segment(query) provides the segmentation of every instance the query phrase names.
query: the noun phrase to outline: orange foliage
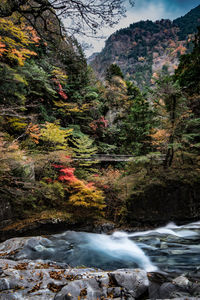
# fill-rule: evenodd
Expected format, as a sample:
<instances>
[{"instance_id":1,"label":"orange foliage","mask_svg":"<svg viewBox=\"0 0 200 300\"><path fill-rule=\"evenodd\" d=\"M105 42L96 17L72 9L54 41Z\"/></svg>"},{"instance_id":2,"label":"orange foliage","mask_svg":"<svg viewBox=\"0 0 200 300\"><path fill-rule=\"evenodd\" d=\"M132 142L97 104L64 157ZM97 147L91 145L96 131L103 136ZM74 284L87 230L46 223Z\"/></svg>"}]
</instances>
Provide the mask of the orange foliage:
<instances>
[{"instance_id":1,"label":"orange foliage","mask_svg":"<svg viewBox=\"0 0 200 300\"><path fill-rule=\"evenodd\" d=\"M105 206L103 192L95 187L93 182L85 183L77 178L74 174L75 168L65 167L62 165L57 164L59 165L54 164L53 167L59 170L60 175L58 177L58 181L63 182L61 183L66 184L66 190L69 194L70 192L69 202L72 206L76 207L87 208L87 214L91 215L93 210L95 211L95 216L99 214L102 214L102 210L103 210Z\"/></svg>"},{"instance_id":2,"label":"orange foliage","mask_svg":"<svg viewBox=\"0 0 200 300\"><path fill-rule=\"evenodd\" d=\"M39 143L39 139L41 135L40 133L40 129L38 125L36 124L34 124L30 123L26 131L26 132L30 137L33 142L37 144Z\"/></svg>"},{"instance_id":3,"label":"orange foliage","mask_svg":"<svg viewBox=\"0 0 200 300\"><path fill-rule=\"evenodd\" d=\"M98 187L104 190L106 189L112 188L116 186L118 186L118 181L122 175L123 173L123 171L121 171L113 169L111 167L104 170L102 170L101 175L100 177L99 174L94 174L93 176L93 180L97 187Z\"/></svg>"},{"instance_id":4,"label":"orange foliage","mask_svg":"<svg viewBox=\"0 0 200 300\"><path fill-rule=\"evenodd\" d=\"M6 52L7 51L5 47L7 46L5 44L1 42L1 36L0 38L0 56L2 56L4 52Z\"/></svg>"},{"instance_id":5,"label":"orange foliage","mask_svg":"<svg viewBox=\"0 0 200 300\"><path fill-rule=\"evenodd\" d=\"M31 27L27 27L24 23L18 24L16 25L11 19L5 18L7 19L0 18L0 56L5 58L11 61L12 62L13 61L17 62L20 66L23 66L26 59L34 55L37 55L37 53L29 49L29 46L34 44L36 47L38 44L40 39L37 35L35 31Z\"/></svg>"},{"instance_id":6,"label":"orange foliage","mask_svg":"<svg viewBox=\"0 0 200 300\"><path fill-rule=\"evenodd\" d=\"M155 145L158 150L163 150L163 148L167 147L169 138L170 135L168 131L164 129L159 129L157 130L153 133L151 135L152 140L152 144L154 147Z\"/></svg>"},{"instance_id":7,"label":"orange foliage","mask_svg":"<svg viewBox=\"0 0 200 300\"><path fill-rule=\"evenodd\" d=\"M25 26L24 29L25 31L29 32L30 37L32 41L37 45L35 46L38 46L41 39L40 38L37 34L36 30L32 27L30 26Z\"/></svg>"}]
</instances>

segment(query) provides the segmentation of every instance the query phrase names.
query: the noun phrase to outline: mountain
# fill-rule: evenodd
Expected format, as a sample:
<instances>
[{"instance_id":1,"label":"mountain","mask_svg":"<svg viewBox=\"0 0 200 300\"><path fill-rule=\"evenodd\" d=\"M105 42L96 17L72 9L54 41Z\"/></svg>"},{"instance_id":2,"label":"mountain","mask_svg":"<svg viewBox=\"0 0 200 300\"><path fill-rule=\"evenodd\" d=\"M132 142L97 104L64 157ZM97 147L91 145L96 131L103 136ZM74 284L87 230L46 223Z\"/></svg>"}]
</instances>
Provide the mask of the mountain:
<instances>
[{"instance_id":1,"label":"mountain","mask_svg":"<svg viewBox=\"0 0 200 300\"><path fill-rule=\"evenodd\" d=\"M192 41L197 28L200 24L200 5L199 5L184 16L172 21L163 19L159 21L153 22L149 20L137 22L132 24L128 27L117 31L108 38L102 51L93 58L90 59L90 63L100 78L104 78L106 69L110 64L115 63L119 65L128 80L133 80L140 88L153 83L159 71L164 70L172 74L179 64L179 56L192 50Z\"/></svg>"}]
</instances>

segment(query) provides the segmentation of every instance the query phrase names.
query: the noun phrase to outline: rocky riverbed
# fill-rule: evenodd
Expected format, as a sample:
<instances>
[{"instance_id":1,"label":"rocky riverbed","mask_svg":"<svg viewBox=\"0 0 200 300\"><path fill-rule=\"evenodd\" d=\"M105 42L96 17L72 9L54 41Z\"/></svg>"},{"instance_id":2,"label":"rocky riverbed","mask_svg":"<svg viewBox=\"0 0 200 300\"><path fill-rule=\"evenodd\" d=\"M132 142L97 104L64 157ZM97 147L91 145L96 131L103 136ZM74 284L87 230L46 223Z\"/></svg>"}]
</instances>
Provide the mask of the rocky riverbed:
<instances>
[{"instance_id":1,"label":"rocky riverbed","mask_svg":"<svg viewBox=\"0 0 200 300\"><path fill-rule=\"evenodd\" d=\"M130 299L200 299L200 253L199 249L200 231L200 223L196 222L183 226L178 226L171 224L165 227L147 231L130 233L122 232L115 232L111 235L69 231L59 234L47 236L12 238L0 244L0 300L25 299L53 299L57 300L66 299Z\"/></svg>"},{"instance_id":2,"label":"rocky riverbed","mask_svg":"<svg viewBox=\"0 0 200 300\"><path fill-rule=\"evenodd\" d=\"M43 300L52 299L57 300L74 299L72 300L83 299L93 300L98 299L180 299L200 299L200 284L197 278L197 274L200 279L200 273L196 273L196 277L190 278L186 276L171 276L157 272L149 273L140 269L121 269L109 272L91 268L71 268L62 264L57 264L49 262L39 261L30 261L26 260L20 261L16 261L5 259L0 259L0 300L18 300L22 299L27 300Z\"/></svg>"}]
</instances>

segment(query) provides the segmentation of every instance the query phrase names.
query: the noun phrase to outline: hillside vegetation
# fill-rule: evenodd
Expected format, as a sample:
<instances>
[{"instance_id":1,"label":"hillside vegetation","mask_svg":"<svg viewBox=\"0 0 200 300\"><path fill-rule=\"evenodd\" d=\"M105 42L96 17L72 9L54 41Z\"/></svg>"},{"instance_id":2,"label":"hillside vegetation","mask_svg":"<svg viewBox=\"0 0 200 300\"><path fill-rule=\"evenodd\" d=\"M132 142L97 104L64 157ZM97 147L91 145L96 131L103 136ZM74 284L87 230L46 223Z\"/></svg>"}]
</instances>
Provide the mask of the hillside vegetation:
<instances>
[{"instance_id":1,"label":"hillside vegetation","mask_svg":"<svg viewBox=\"0 0 200 300\"><path fill-rule=\"evenodd\" d=\"M154 22L150 21L142 21L132 24L127 28L119 30L110 36L107 40L104 48L90 63L100 78L105 76L106 69L110 64L115 63L120 66L127 79L132 80L143 90L145 86L149 86L154 82L158 72L162 70L167 71L171 74L173 74L179 63L180 56L191 51L192 47L192 40L200 23L200 5L184 16L173 21L167 20L162 20Z\"/></svg>"},{"instance_id":2,"label":"hillside vegetation","mask_svg":"<svg viewBox=\"0 0 200 300\"><path fill-rule=\"evenodd\" d=\"M199 179L199 153L200 143L199 128L200 124L199 85L200 31L195 35L191 52L187 54L186 41L178 41L178 29L169 21L164 20L157 22L140 22L111 36L108 41L103 53L107 51L113 55L122 47L128 51L121 63L122 69L116 64L110 64L106 71L104 83L97 79L92 69L88 66L82 49L77 40L64 33L53 10L52 13L41 15L50 26L44 33L41 19L35 24L30 25L30 20L16 11L0 19L0 160L1 164L0 175L0 223L4 230L9 230L4 224L16 222L19 229L29 222L52 218L58 220L82 223L106 220L115 221L118 225L127 223L127 202L130 208L130 195L143 193L146 186L153 183L164 184L166 177L186 182ZM137 61L138 71L146 80L150 80L152 62L158 60L163 51L173 54L177 67L173 77L165 71L154 76L154 88L145 94L122 72L131 61ZM99 162L94 158L97 153L120 155L131 155L135 159L128 163L123 162L119 163ZM126 38L135 43L137 55L127 45ZM11 210L10 219L4 218L4 210ZM114 46L118 41L117 36L125 39L120 39L120 47ZM100 67L104 70L105 63L102 59ZM21 5L21 11L29 9ZM153 49L151 60L148 53ZM10 2L4 1L8 8ZM177 56L181 57L178 65ZM126 60L127 55L131 56Z\"/></svg>"}]
</instances>

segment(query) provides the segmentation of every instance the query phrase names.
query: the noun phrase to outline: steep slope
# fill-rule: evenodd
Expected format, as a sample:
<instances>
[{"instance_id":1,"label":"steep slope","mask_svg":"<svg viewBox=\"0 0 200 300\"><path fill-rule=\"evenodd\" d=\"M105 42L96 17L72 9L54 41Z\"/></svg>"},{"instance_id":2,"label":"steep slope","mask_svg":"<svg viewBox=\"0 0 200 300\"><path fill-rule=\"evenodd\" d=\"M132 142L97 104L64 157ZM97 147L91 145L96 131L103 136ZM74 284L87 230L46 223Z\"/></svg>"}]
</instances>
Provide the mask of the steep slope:
<instances>
[{"instance_id":1,"label":"steep slope","mask_svg":"<svg viewBox=\"0 0 200 300\"><path fill-rule=\"evenodd\" d=\"M163 70L168 70L171 75L178 66L180 56L191 49L191 40L197 28L200 24L200 5L184 16L173 21L167 20L162 20L154 22L150 21L142 21L132 24L127 28L119 30L110 36L106 42L105 48L91 61L91 65L100 77L104 77L105 71L110 64L115 63L119 65L127 78L135 81L139 87L144 87L144 85L150 85L153 81L153 77L156 77L158 71Z\"/></svg>"}]
</instances>

